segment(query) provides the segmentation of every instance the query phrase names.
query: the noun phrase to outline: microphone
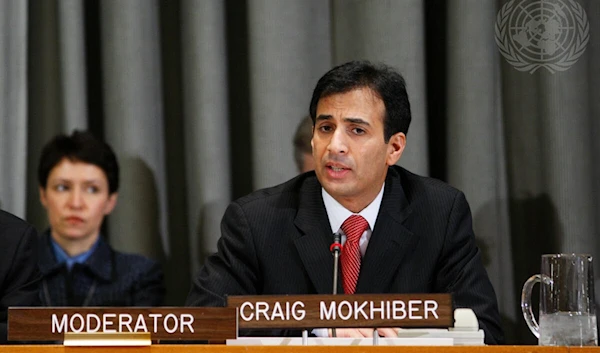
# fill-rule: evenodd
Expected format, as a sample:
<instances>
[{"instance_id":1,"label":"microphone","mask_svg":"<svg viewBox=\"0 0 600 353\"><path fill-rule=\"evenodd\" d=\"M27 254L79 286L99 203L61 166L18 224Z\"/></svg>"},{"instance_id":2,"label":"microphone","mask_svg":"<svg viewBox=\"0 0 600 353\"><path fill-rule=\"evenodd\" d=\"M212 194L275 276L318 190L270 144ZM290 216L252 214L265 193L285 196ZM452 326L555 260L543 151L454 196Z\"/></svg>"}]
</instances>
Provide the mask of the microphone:
<instances>
[{"instance_id":1,"label":"microphone","mask_svg":"<svg viewBox=\"0 0 600 353\"><path fill-rule=\"evenodd\" d=\"M338 277L339 258L342 248L341 239L341 235L338 233L333 233L333 242L330 247L330 251L331 251L334 257L333 278L333 289L332 294L336 295L338 286L337 287ZM336 329L332 327L332 337L336 337Z\"/></svg>"},{"instance_id":2,"label":"microphone","mask_svg":"<svg viewBox=\"0 0 600 353\"><path fill-rule=\"evenodd\" d=\"M341 239L341 235L338 233L333 233L333 242L330 247L330 250L334 257L333 284L333 290L332 294L337 294L337 289L338 273L339 259L340 253L342 249Z\"/></svg>"}]
</instances>

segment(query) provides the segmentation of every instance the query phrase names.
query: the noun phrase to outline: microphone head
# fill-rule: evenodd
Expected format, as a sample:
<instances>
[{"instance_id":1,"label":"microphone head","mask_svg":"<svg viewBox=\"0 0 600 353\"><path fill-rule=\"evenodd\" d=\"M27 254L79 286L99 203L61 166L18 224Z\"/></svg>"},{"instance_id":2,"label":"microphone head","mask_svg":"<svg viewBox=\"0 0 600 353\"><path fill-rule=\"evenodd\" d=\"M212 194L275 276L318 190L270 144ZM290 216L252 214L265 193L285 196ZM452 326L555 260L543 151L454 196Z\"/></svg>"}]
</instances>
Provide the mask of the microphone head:
<instances>
[{"instance_id":1,"label":"microphone head","mask_svg":"<svg viewBox=\"0 0 600 353\"><path fill-rule=\"evenodd\" d=\"M333 236L333 242L330 247L330 251L333 253L338 252L338 253L342 251L341 236L342 235L338 233L334 233Z\"/></svg>"},{"instance_id":2,"label":"microphone head","mask_svg":"<svg viewBox=\"0 0 600 353\"><path fill-rule=\"evenodd\" d=\"M333 242L336 243L341 243L341 234L336 232L336 233L333 234Z\"/></svg>"}]
</instances>

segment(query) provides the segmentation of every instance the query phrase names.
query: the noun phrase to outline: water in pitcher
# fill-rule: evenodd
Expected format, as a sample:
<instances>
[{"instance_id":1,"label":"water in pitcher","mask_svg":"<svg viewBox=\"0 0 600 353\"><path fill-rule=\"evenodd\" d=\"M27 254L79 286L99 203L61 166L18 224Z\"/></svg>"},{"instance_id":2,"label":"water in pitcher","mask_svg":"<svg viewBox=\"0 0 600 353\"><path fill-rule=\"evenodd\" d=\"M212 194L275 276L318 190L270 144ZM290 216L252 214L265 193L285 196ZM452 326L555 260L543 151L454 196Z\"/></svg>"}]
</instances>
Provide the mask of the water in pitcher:
<instances>
[{"instance_id":1,"label":"water in pitcher","mask_svg":"<svg viewBox=\"0 0 600 353\"><path fill-rule=\"evenodd\" d=\"M560 312L556 313L540 315L540 334L539 345L562 346L597 346L597 341L596 316L592 315L573 312Z\"/></svg>"}]
</instances>

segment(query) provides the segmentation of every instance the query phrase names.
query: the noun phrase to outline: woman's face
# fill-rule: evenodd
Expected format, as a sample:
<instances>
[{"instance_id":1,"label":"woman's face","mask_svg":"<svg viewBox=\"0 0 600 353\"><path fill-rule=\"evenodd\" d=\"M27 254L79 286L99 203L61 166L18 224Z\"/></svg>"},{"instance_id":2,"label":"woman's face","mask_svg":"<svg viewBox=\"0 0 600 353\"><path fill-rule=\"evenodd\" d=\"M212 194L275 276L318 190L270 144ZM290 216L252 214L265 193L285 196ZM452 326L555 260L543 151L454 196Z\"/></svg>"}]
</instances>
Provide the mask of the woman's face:
<instances>
[{"instance_id":1,"label":"woman's face","mask_svg":"<svg viewBox=\"0 0 600 353\"><path fill-rule=\"evenodd\" d=\"M53 236L56 240L72 241L97 239L104 216L109 214L116 205L117 193L109 194L109 187L107 178L103 170L96 165L78 161L72 161L65 158L50 171L45 189L40 187L40 201L46 209Z\"/></svg>"}]
</instances>

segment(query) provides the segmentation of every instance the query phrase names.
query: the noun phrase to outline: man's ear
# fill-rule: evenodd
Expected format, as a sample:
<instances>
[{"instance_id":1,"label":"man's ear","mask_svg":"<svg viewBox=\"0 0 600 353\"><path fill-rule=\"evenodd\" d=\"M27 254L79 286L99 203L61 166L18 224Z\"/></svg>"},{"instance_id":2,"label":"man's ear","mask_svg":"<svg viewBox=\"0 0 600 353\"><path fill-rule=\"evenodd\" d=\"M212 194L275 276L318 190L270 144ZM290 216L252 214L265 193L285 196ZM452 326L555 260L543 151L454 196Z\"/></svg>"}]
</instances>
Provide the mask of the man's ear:
<instances>
[{"instance_id":1,"label":"man's ear","mask_svg":"<svg viewBox=\"0 0 600 353\"><path fill-rule=\"evenodd\" d=\"M118 194L119 193L115 192L109 195L109 199L107 204L105 207L104 213L105 215L109 215L113 210L115 207L117 202Z\"/></svg>"},{"instance_id":2,"label":"man's ear","mask_svg":"<svg viewBox=\"0 0 600 353\"><path fill-rule=\"evenodd\" d=\"M401 157L403 152L406 145L406 136L403 132L398 132L390 137L388 144L388 152L386 160L387 164L391 166L392 165L396 164Z\"/></svg>"}]
</instances>

